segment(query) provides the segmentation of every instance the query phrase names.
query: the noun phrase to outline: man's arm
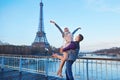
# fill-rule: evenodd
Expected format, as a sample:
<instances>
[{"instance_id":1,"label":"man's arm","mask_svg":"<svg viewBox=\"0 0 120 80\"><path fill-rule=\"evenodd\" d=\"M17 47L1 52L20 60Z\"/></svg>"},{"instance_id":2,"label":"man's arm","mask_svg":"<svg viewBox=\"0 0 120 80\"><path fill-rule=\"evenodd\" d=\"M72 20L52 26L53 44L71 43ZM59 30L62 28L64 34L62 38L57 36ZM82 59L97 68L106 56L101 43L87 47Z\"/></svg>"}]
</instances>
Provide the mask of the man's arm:
<instances>
[{"instance_id":1,"label":"man's arm","mask_svg":"<svg viewBox=\"0 0 120 80\"><path fill-rule=\"evenodd\" d=\"M67 51L71 49L74 50L72 49L76 49L76 47L75 42L71 42L68 46L62 49L63 53L65 51Z\"/></svg>"},{"instance_id":2,"label":"man's arm","mask_svg":"<svg viewBox=\"0 0 120 80\"><path fill-rule=\"evenodd\" d=\"M82 28L79 27L73 31L72 34L73 36L75 33L76 32L80 29Z\"/></svg>"},{"instance_id":3,"label":"man's arm","mask_svg":"<svg viewBox=\"0 0 120 80\"><path fill-rule=\"evenodd\" d=\"M59 28L59 24L58 26L54 21L50 21L50 23L53 23L58 29L60 31L62 35L62 37L64 37L64 33L60 27Z\"/></svg>"}]
</instances>

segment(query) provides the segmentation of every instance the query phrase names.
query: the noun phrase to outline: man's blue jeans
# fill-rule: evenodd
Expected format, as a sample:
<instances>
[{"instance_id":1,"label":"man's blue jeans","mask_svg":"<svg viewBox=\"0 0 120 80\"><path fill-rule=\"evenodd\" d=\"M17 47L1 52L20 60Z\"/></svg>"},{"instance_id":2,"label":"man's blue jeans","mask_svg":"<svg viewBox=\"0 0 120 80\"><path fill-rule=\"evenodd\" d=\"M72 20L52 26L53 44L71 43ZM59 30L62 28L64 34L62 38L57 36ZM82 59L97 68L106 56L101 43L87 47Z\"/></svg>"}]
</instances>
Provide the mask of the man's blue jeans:
<instances>
[{"instance_id":1,"label":"man's blue jeans","mask_svg":"<svg viewBox=\"0 0 120 80\"><path fill-rule=\"evenodd\" d=\"M72 70L72 65L74 61L70 60L67 60L66 63L66 72L65 70L66 76L66 80L74 80Z\"/></svg>"}]
</instances>

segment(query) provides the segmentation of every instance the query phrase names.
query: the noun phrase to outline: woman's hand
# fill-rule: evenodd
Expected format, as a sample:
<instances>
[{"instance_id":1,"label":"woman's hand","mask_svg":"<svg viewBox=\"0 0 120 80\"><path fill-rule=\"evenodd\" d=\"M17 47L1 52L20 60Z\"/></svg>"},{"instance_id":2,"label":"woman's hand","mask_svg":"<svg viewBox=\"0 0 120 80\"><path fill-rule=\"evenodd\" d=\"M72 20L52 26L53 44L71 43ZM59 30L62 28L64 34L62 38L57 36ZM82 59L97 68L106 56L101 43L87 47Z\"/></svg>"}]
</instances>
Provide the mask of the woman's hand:
<instances>
[{"instance_id":1,"label":"woman's hand","mask_svg":"<svg viewBox=\"0 0 120 80\"><path fill-rule=\"evenodd\" d=\"M55 22L51 20L50 19L50 23L56 24L55 23Z\"/></svg>"}]
</instances>

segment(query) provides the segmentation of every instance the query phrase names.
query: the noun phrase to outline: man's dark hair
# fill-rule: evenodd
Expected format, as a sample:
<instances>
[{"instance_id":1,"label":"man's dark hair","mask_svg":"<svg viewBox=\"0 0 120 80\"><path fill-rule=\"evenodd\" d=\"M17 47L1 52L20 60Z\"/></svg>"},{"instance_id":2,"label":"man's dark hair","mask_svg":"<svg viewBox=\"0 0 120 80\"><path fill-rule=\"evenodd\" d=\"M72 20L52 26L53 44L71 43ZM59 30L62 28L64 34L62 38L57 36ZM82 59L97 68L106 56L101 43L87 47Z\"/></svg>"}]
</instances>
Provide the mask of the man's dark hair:
<instances>
[{"instance_id":1,"label":"man's dark hair","mask_svg":"<svg viewBox=\"0 0 120 80\"><path fill-rule=\"evenodd\" d=\"M82 41L84 38L82 34L79 34L79 36L80 40L78 41Z\"/></svg>"}]
</instances>

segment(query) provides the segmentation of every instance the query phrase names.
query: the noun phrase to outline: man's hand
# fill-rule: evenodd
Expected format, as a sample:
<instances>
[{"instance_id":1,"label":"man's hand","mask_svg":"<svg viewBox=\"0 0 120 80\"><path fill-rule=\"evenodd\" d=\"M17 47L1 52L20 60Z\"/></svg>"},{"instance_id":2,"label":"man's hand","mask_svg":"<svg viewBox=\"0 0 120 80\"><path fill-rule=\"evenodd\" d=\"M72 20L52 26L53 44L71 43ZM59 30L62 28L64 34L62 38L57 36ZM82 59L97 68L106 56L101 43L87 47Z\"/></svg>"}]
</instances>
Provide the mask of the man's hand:
<instances>
[{"instance_id":1,"label":"man's hand","mask_svg":"<svg viewBox=\"0 0 120 80\"><path fill-rule=\"evenodd\" d=\"M63 53L63 48L61 47L59 51L61 52L59 53Z\"/></svg>"},{"instance_id":2,"label":"man's hand","mask_svg":"<svg viewBox=\"0 0 120 80\"><path fill-rule=\"evenodd\" d=\"M56 24L55 23L55 22L51 20L50 19L50 23Z\"/></svg>"},{"instance_id":3,"label":"man's hand","mask_svg":"<svg viewBox=\"0 0 120 80\"><path fill-rule=\"evenodd\" d=\"M56 53L52 55L53 58L57 58L57 54Z\"/></svg>"}]
</instances>

